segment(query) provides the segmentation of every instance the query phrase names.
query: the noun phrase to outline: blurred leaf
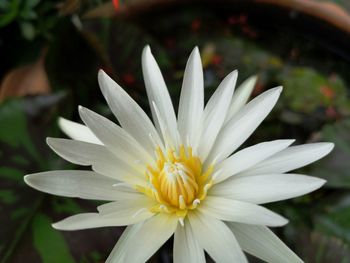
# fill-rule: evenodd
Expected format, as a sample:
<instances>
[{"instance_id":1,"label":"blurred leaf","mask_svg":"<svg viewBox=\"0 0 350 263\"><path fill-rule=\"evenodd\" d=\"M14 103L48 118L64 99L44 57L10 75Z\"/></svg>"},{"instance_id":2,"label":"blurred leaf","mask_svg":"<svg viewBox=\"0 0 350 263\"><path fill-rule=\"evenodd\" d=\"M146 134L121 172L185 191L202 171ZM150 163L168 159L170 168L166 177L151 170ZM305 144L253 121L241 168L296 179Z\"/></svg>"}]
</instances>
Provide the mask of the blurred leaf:
<instances>
[{"instance_id":1,"label":"blurred leaf","mask_svg":"<svg viewBox=\"0 0 350 263\"><path fill-rule=\"evenodd\" d=\"M346 119L333 124L326 125L322 130L321 135L323 141L329 141L335 143L335 147L329 155L312 166L311 174L321 177L327 180L326 186L330 187L343 188L350 189L350 134L350 119Z\"/></svg>"},{"instance_id":2,"label":"blurred leaf","mask_svg":"<svg viewBox=\"0 0 350 263\"><path fill-rule=\"evenodd\" d=\"M41 257L43 263L74 263L75 261L70 252L69 253L69 248L64 238L60 232L56 230L51 227L52 221L47 215L41 213L37 213L33 219L32 224L33 238L34 246L39 253Z\"/></svg>"},{"instance_id":3,"label":"blurred leaf","mask_svg":"<svg viewBox=\"0 0 350 263\"><path fill-rule=\"evenodd\" d=\"M0 18L0 27L1 27L5 26L13 21L16 17L19 11L21 1L19 0L4 0L6 1L1 1L0 10L1 13Z\"/></svg>"},{"instance_id":4,"label":"blurred leaf","mask_svg":"<svg viewBox=\"0 0 350 263\"><path fill-rule=\"evenodd\" d=\"M28 40L33 40L35 37L35 33L36 35L35 29L32 23L28 22L23 22L19 24L22 32L22 35Z\"/></svg>"},{"instance_id":5,"label":"blurred leaf","mask_svg":"<svg viewBox=\"0 0 350 263\"><path fill-rule=\"evenodd\" d=\"M9 97L20 97L28 95L48 94L51 90L48 78L44 67L45 59L45 50L41 55L39 59L35 63L28 65L19 67L7 73L4 78L1 84L0 91L0 102L4 100Z\"/></svg>"},{"instance_id":6,"label":"blurred leaf","mask_svg":"<svg viewBox=\"0 0 350 263\"><path fill-rule=\"evenodd\" d=\"M52 200L52 204L54 212L58 214L74 214L83 212L82 208L77 204L76 200L72 199L66 198L62 200L57 198L55 198Z\"/></svg>"},{"instance_id":7,"label":"blurred leaf","mask_svg":"<svg viewBox=\"0 0 350 263\"><path fill-rule=\"evenodd\" d=\"M333 106L340 111L349 112L350 105L346 97L347 92L346 87L342 80L337 75L333 75L329 78L327 78L315 70L310 68L296 67L291 68L287 67L278 77L278 81L286 87L283 93L286 103L291 109L299 112L310 113L314 112L317 108Z\"/></svg>"},{"instance_id":8,"label":"blurred leaf","mask_svg":"<svg viewBox=\"0 0 350 263\"><path fill-rule=\"evenodd\" d=\"M41 0L26 0L25 2L25 6L28 8L33 8L39 4Z\"/></svg>"},{"instance_id":9,"label":"blurred leaf","mask_svg":"<svg viewBox=\"0 0 350 263\"><path fill-rule=\"evenodd\" d=\"M63 169L68 165L53 154L47 155L48 147L44 146L45 142L44 138L47 134L46 125L47 120L50 116L48 109L56 105L61 97L54 94L47 96L39 96L31 98L13 99L0 104L0 145L1 153L7 158L0 158L0 222L7 227L0 228L0 263L34 262L61 262L67 263L78 262L90 262L94 259L101 261L106 258L116 239L120 234L120 229L116 235L112 231L99 229L78 234L74 232L70 238L66 238L66 234L51 228L52 218L56 219L88 210L91 211L95 209L97 203L87 202L81 207L81 200L50 196L34 190L24 184L23 175L35 171L42 171L49 167L53 169ZM26 148L32 148L38 156L33 156ZM34 141L39 140L38 146ZM45 115L39 119L38 115ZM76 256L77 260L73 258L73 254ZM45 155L45 159L40 158Z\"/></svg>"},{"instance_id":10,"label":"blurred leaf","mask_svg":"<svg viewBox=\"0 0 350 263\"><path fill-rule=\"evenodd\" d=\"M17 200L17 196L13 190L0 190L0 200L2 200L2 203L10 205L15 203L18 199Z\"/></svg>"},{"instance_id":11,"label":"blurred leaf","mask_svg":"<svg viewBox=\"0 0 350 263\"><path fill-rule=\"evenodd\" d=\"M21 17L21 21L18 22L20 23L22 30L22 34L25 33L23 26L25 24L31 25L32 29L29 30L32 30L33 37L34 37L35 30L34 25L30 24L30 22L28 21L36 19L38 16L35 9L38 4L39 4L40 0L26 0L21 7L21 8L19 15L20 19ZM33 38L25 37L29 40L33 39ZM28 35L29 37L29 32L27 32Z\"/></svg>"},{"instance_id":12,"label":"blurred leaf","mask_svg":"<svg viewBox=\"0 0 350 263\"><path fill-rule=\"evenodd\" d=\"M319 215L315 217L315 229L321 232L330 236L334 236L343 240L348 244L350 244L350 198L349 193L337 201L333 201L333 202L327 205L326 209L327 209L326 213Z\"/></svg>"},{"instance_id":13,"label":"blurred leaf","mask_svg":"<svg viewBox=\"0 0 350 263\"><path fill-rule=\"evenodd\" d=\"M334 237L328 236L318 232L307 232L305 231L300 234L297 247L297 251L304 261L310 263L332 263L336 262L341 263L346 263L350 261L350 247L339 239Z\"/></svg>"},{"instance_id":14,"label":"blurred leaf","mask_svg":"<svg viewBox=\"0 0 350 263\"><path fill-rule=\"evenodd\" d=\"M0 233L0 242L2 245L0 249L0 263L11 262L29 262L40 262L35 259L35 255L28 255L27 252L23 253L16 253L21 245L22 241L27 237L31 219L40 210L44 194L34 191L24 184L23 176L30 172L42 170L50 166L51 158L45 155L47 150L44 138L47 131L46 122L52 117L50 113L52 108L57 104L62 96L62 94L54 94L47 96L39 96L30 98L14 99L8 100L0 105L0 141L1 149L6 158L0 158L0 209L1 213L0 220L6 227L1 228ZM45 112L45 117L39 117L43 112ZM16 257L21 258L16 261ZM42 156L46 156L45 160Z\"/></svg>"},{"instance_id":15,"label":"blurred leaf","mask_svg":"<svg viewBox=\"0 0 350 263\"><path fill-rule=\"evenodd\" d=\"M58 92L53 94L47 95L40 95L32 97L24 98L23 101L23 108L28 115L31 116L37 116L42 112L46 112L44 111L51 108L60 102L65 96L66 95L64 91L61 92Z\"/></svg>"},{"instance_id":16,"label":"blurred leaf","mask_svg":"<svg viewBox=\"0 0 350 263\"><path fill-rule=\"evenodd\" d=\"M0 105L0 123L3 125L0 125L0 141L10 146L15 148L20 146L25 148L28 153L39 163L42 162L41 158L30 137L27 127L26 115L25 117L23 106L20 101L16 100L10 100Z\"/></svg>"},{"instance_id":17,"label":"blurred leaf","mask_svg":"<svg viewBox=\"0 0 350 263\"><path fill-rule=\"evenodd\" d=\"M23 236L33 215L36 211L38 206L41 202L40 194L33 198L30 190L25 187L23 181L15 183L10 181L4 181L2 178L2 184L14 192L9 192L9 190L4 189L0 190L0 208L1 214L0 219L4 227L0 228L0 244L3 244L0 248L0 262L3 263L7 262L16 249L18 244Z\"/></svg>"},{"instance_id":18,"label":"blurred leaf","mask_svg":"<svg viewBox=\"0 0 350 263\"><path fill-rule=\"evenodd\" d=\"M18 244L21 240L33 215L36 211L42 200L42 194L37 194L33 195L33 191L26 186L23 181L23 176L30 171L41 169L47 166L48 159L42 159L43 153L39 150L34 142L31 132L34 132L35 137L40 137L44 132L42 123L28 121L29 117L25 110L24 100L12 99L0 104L0 141L1 149L6 158L0 158L0 209L1 213L0 220L5 227L0 228L0 242L2 245L0 251L1 262L8 262L8 260L16 249ZM44 139L39 143L44 145ZM41 130L41 132L36 131Z\"/></svg>"},{"instance_id":19,"label":"blurred leaf","mask_svg":"<svg viewBox=\"0 0 350 263\"><path fill-rule=\"evenodd\" d=\"M0 176L2 179L6 179L5 178L10 180L19 181L23 179L23 173L22 171L12 167L1 166L3 167L0 167Z\"/></svg>"},{"instance_id":20,"label":"blurred leaf","mask_svg":"<svg viewBox=\"0 0 350 263\"><path fill-rule=\"evenodd\" d=\"M66 0L62 2L58 5L59 13L61 15L70 15L78 11L82 3L81 0Z\"/></svg>"}]
</instances>

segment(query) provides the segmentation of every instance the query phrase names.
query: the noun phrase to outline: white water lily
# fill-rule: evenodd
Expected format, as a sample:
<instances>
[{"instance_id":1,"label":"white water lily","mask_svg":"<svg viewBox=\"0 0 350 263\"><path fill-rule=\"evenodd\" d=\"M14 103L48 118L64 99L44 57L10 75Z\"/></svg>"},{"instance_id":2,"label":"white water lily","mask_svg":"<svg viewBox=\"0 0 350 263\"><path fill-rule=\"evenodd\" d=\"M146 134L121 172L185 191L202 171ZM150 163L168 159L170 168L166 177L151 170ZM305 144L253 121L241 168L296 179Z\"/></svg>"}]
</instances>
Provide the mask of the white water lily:
<instances>
[{"instance_id":1,"label":"white water lily","mask_svg":"<svg viewBox=\"0 0 350 263\"><path fill-rule=\"evenodd\" d=\"M174 233L174 262L205 262L205 250L215 262L248 262L243 251L269 262L302 262L268 227L282 226L289 222L285 218L265 208L261 204L288 199L308 193L319 188L326 182L322 179L288 172L313 162L328 154L333 147L333 143L318 143L290 146L295 141L287 139L264 142L236 151L246 140L274 107L282 91L281 87L268 90L247 103L257 78L251 77L234 92L237 75L237 70L225 77L204 108L203 72L198 48L194 49L189 58L185 70L177 118L167 89L159 68L147 45L142 53L142 68L154 123L130 96L103 71L99 72L98 79L103 94L121 126L83 107L79 107L79 113L85 125L80 124L61 118L59 124L62 130L74 140L48 138L47 143L58 155L75 164L92 167L92 171L52 171L27 175L24 182L38 190L57 195L111 201L98 207L98 212L74 215L54 224L54 228L62 230L75 230L111 226L128 226L105 262L146 262Z\"/></svg>"}]
</instances>

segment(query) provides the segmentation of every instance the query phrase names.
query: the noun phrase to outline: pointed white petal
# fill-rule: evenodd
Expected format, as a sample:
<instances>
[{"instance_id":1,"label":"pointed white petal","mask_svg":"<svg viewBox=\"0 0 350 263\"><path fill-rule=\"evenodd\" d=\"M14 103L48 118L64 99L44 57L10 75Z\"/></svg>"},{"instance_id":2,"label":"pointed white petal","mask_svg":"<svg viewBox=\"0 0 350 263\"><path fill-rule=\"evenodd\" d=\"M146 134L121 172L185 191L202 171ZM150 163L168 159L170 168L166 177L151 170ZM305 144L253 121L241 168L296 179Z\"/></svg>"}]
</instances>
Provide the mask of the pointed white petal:
<instances>
[{"instance_id":1,"label":"pointed white petal","mask_svg":"<svg viewBox=\"0 0 350 263\"><path fill-rule=\"evenodd\" d=\"M100 69L98 76L99 83L103 94L106 100L112 111L115 115L123 128L139 142L147 151L151 155L153 155L153 152L156 145L162 146L161 140L154 126L146 114L134 100L115 82L104 72Z\"/></svg>"},{"instance_id":2,"label":"pointed white petal","mask_svg":"<svg viewBox=\"0 0 350 263\"><path fill-rule=\"evenodd\" d=\"M284 262L287 263L302 263L303 261L291 250L274 234L271 230L264 226L259 226L228 222L227 224L235 235L241 247L247 252L267 262L276 263Z\"/></svg>"},{"instance_id":3,"label":"pointed white petal","mask_svg":"<svg viewBox=\"0 0 350 263\"><path fill-rule=\"evenodd\" d=\"M102 145L98 145L80 141L55 138L47 138L48 145L61 157L73 163L80 165L91 165L93 170L98 173L115 179L120 181L143 185L146 182L144 177L143 170L138 170L135 163L130 162L129 165L119 159L106 149L106 147Z\"/></svg>"},{"instance_id":4,"label":"pointed white petal","mask_svg":"<svg viewBox=\"0 0 350 263\"><path fill-rule=\"evenodd\" d=\"M221 182L232 176L249 168L262 161L286 148L295 141L293 140L275 140L273 141L265 142L257 144L247 148L241 150L234 154L215 166L215 170L219 170L221 171L215 179L215 183Z\"/></svg>"},{"instance_id":5,"label":"pointed white petal","mask_svg":"<svg viewBox=\"0 0 350 263\"><path fill-rule=\"evenodd\" d=\"M237 89L234 93L232 99L228 112L226 116L225 123L226 123L244 106L247 102L253 90L257 80L257 76L251 76L242 83Z\"/></svg>"},{"instance_id":6,"label":"pointed white petal","mask_svg":"<svg viewBox=\"0 0 350 263\"><path fill-rule=\"evenodd\" d=\"M157 106L153 100L151 103L151 104L152 109L154 110L154 114L156 115L158 122L160 132L162 135L164 142L166 148L177 149L178 149L178 140L176 137L175 141L168 130L168 127L162 117Z\"/></svg>"},{"instance_id":7,"label":"pointed white petal","mask_svg":"<svg viewBox=\"0 0 350 263\"><path fill-rule=\"evenodd\" d=\"M93 134L89 128L84 125L68 120L64 118L60 117L58 120L58 124L61 130L69 137L75 140L78 140L96 144L102 144L100 140Z\"/></svg>"},{"instance_id":8,"label":"pointed white petal","mask_svg":"<svg viewBox=\"0 0 350 263\"><path fill-rule=\"evenodd\" d=\"M224 159L237 149L254 131L270 112L277 101L282 90L282 86L268 90L251 101L240 110L222 129L219 134L208 159L210 164L215 159L219 162Z\"/></svg>"},{"instance_id":9,"label":"pointed white petal","mask_svg":"<svg viewBox=\"0 0 350 263\"><path fill-rule=\"evenodd\" d=\"M221 221L206 215L203 213L193 212L188 214L189 221L194 234L196 238L199 243L208 253L212 257L215 262L229 263L234 262L240 263L243 262L247 262L246 258L239 245L235 237L227 226Z\"/></svg>"},{"instance_id":10,"label":"pointed white petal","mask_svg":"<svg viewBox=\"0 0 350 263\"><path fill-rule=\"evenodd\" d=\"M106 261L106 263L116 263L125 262L124 258L127 248L133 245L130 242L142 226L144 222L140 222L138 223L133 225L129 225L124 231L123 233L118 240L117 244L116 244L108 257Z\"/></svg>"},{"instance_id":11,"label":"pointed white petal","mask_svg":"<svg viewBox=\"0 0 350 263\"><path fill-rule=\"evenodd\" d=\"M294 174L269 174L267 175L262 175L243 177L235 178L234 176L232 179L216 185L210 190L210 194L213 195L237 200L257 204L261 204L283 200L303 195L311 192L321 187L326 181L319 178L309 176Z\"/></svg>"},{"instance_id":12,"label":"pointed white petal","mask_svg":"<svg viewBox=\"0 0 350 263\"><path fill-rule=\"evenodd\" d=\"M121 226L133 224L143 221L153 216L154 214L148 211L144 211L143 213L139 213L137 216L133 216L133 213L128 214L123 210L121 216L117 212L109 214L89 213L78 214L73 216L71 216L53 224L52 226L56 229L63 230L77 230L94 228L116 226ZM131 208L129 212L133 212Z\"/></svg>"},{"instance_id":13,"label":"pointed white petal","mask_svg":"<svg viewBox=\"0 0 350 263\"><path fill-rule=\"evenodd\" d=\"M48 137L46 140L47 143L53 151L66 160L72 163L80 165L87 165L85 166L91 165L95 163L108 161L113 162L114 157L113 154L108 151L105 146L81 141L66 139L56 138L52 138Z\"/></svg>"},{"instance_id":14,"label":"pointed white petal","mask_svg":"<svg viewBox=\"0 0 350 263\"><path fill-rule=\"evenodd\" d=\"M328 154L334 147L334 143L313 143L311 144L307 144L295 146L290 147L267 159L253 167L237 175L238 176L243 176L256 175L276 173L283 173L300 168L318 160Z\"/></svg>"},{"instance_id":15,"label":"pointed white petal","mask_svg":"<svg viewBox=\"0 0 350 263\"><path fill-rule=\"evenodd\" d=\"M235 200L220 197L208 196L198 208L199 210L220 220L238 222L242 223L259 225L274 226L282 226L288 223L288 220L281 216L261 206L253 204Z\"/></svg>"},{"instance_id":16,"label":"pointed white petal","mask_svg":"<svg viewBox=\"0 0 350 263\"><path fill-rule=\"evenodd\" d=\"M146 89L148 97L152 112L153 119L156 125L158 132L161 133L158 117L163 118L165 126L173 142L177 143L178 139L176 118L174 110L171 99L162 75L157 63L152 54L149 46L147 46L143 49L142 58L142 68ZM159 117L156 114L152 106L153 100L157 106L159 110Z\"/></svg>"},{"instance_id":17,"label":"pointed white petal","mask_svg":"<svg viewBox=\"0 0 350 263\"><path fill-rule=\"evenodd\" d=\"M142 176L142 174L123 163L115 157L112 153L107 150L105 146L79 141L70 140L66 139L54 138L47 138L47 144L60 156L70 162L75 164L88 166L91 165L93 170L98 173L118 180L122 179L121 175L129 174Z\"/></svg>"},{"instance_id":18,"label":"pointed white petal","mask_svg":"<svg viewBox=\"0 0 350 263\"><path fill-rule=\"evenodd\" d=\"M153 160L150 154L127 132L119 126L114 123L106 118L86 108L79 106L79 112L81 117L84 122L114 155L128 164L134 168L137 164L136 160L139 163L143 163L142 169L143 171L146 164L153 162Z\"/></svg>"},{"instance_id":19,"label":"pointed white petal","mask_svg":"<svg viewBox=\"0 0 350 263\"><path fill-rule=\"evenodd\" d=\"M181 138L184 145L189 140L190 146L196 148L200 134L202 117L204 105L204 92L203 73L201 61L199 51L196 46L192 52L188 60L184 74L183 82L181 91L178 114L178 127Z\"/></svg>"},{"instance_id":20,"label":"pointed white petal","mask_svg":"<svg viewBox=\"0 0 350 263\"><path fill-rule=\"evenodd\" d=\"M139 230L133 237L130 241L131 246L128 247L124 257L130 262L137 263L142 263L147 261L174 233L178 223L178 220L176 216L161 213L146 221Z\"/></svg>"},{"instance_id":21,"label":"pointed white petal","mask_svg":"<svg viewBox=\"0 0 350 263\"><path fill-rule=\"evenodd\" d=\"M24 179L28 185L40 191L56 195L71 197L77 197L86 199L107 200L116 200L116 192L112 185L118 181L112 179L90 171L66 170L54 171L31 174L25 176Z\"/></svg>"},{"instance_id":22,"label":"pointed white petal","mask_svg":"<svg viewBox=\"0 0 350 263\"><path fill-rule=\"evenodd\" d=\"M178 224L177 228L175 232L174 241L174 263L181 263L185 262L198 263L205 263L205 257L203 248L200 247L199 244L194 235L190 225L188 219L186 219L183 226Z\"/></svg>"},{"instance_id":23,"label":"pointed white petal","mask_svg":"<svg viewBox=\"0 0 350 263\"><path fill-rule=\"evenodd\" d=\"M237 71L234 71L227 76L221 83L217 89L208 102L204 110L203 115L203 127L198 152L200 155L201 160L205 160L205 159L209 153L222 126L229 106L236 82L237 78Z\"/></svg>"}]
</instances>

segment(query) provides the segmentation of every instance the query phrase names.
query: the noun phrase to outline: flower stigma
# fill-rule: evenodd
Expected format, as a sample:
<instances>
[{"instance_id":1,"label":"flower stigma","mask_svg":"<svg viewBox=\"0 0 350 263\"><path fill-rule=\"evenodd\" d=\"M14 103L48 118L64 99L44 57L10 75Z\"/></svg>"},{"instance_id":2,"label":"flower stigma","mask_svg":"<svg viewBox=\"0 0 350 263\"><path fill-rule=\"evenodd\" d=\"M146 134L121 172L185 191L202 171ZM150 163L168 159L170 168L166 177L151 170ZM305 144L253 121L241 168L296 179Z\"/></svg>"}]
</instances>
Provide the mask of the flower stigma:
<instances>
[{"instance_id":1,"label":"flower stigma","mask_svg":"<svg viewBox=\"0 0 350 263\"><path fill-rule=\"evenodd\" d=\"M163 212L168 213L174 213L178 216L180 221L186 216L188 211L196 208L206 196L208 190L213 184L212 176L213 166L212 164L204 171L199 157L193 155L192 148L181 145L178 152L168 147L165 154L160 147L155 148L157 157L156 165L148 165L145 174L149 183L147 187L141 186L137 186L137 190L154 199L158 203L150 209L155 213Z\"/></svg>"}]
</instances>

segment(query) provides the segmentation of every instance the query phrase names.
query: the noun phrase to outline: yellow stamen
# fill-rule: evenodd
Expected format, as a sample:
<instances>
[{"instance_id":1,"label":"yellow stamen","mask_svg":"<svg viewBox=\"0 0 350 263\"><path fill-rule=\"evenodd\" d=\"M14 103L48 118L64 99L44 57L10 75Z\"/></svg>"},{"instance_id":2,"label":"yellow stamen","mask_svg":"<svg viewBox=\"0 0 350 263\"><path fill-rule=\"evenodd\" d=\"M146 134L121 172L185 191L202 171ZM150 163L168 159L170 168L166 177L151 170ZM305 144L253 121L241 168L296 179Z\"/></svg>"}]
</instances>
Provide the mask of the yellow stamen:
<instances>
[{"instance_id":1,"label":"yellow stamen","mask_svg":"<svg viewBox=\"0 0 350 263\"><path fill-rule=\"evenodd\" d=\"M155 150L157 157L156 167L148 165L145 173L150 185L149 187L139 186L136 187L137 190L154 199L158 204L151 208L150 211L156 213L175 213L179 220L183 220L186 216L189 210L195 209L206 196L208 190L213 184L212 179L213 165L209 166L206 171L202 172L202 164L199 158L193 155L192 147L186 148L181 144L177 153L174 149L167 149L165 155L159 146Z\"/></svg>"}]
</instances>

